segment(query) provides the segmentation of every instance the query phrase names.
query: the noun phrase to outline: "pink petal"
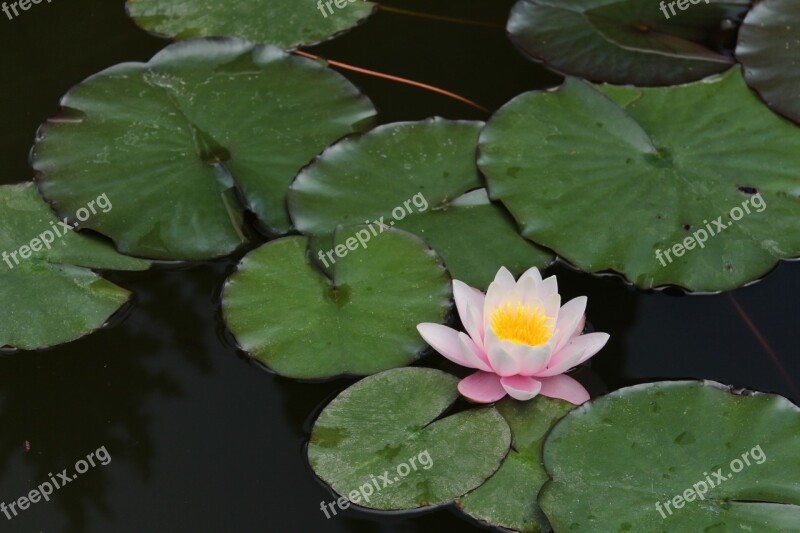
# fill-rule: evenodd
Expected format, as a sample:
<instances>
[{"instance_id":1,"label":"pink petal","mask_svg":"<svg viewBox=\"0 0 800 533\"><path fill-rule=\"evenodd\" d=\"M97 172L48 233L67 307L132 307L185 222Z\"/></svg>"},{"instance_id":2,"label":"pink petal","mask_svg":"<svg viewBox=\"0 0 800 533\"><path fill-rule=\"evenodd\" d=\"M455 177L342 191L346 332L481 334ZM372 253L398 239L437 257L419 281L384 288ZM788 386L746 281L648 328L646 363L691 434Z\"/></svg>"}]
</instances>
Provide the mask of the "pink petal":
<instances>
[{"instance_id":1,"label":"pink petal","mask_svg":"<svg viewBox=\"0 0 800 533\"><path fill-rule=\"evenodd\" d=\"M484 330L483 315L485 296L483 293L473 288L458 280L453 280L453 289L454 297L458 312L465 329L472 339L482 347L483 346Z\"/></svg>"},{"instance_id":2,"label":"pink petal","mask_svg":"<svg viewBox=\"0 0 800 533\"><path fill-rule=\"evenodd\" d=\"M512 351L515 344L508 341L498 339L492 329L486 331L485 345L489 363L493 371L500 376L512 376L517 374L521 371L520 361Z\"/></svg>"},{"instance_id":3,"label":"pink petal","mask_svg":"<svg viewBox=\"0 0 800 533\"><path fill-rule=\"evenodd\" d=\"M470 400L479 403L491 403L499 400L506 395L505 389L501 386L500 379L496 374L478 371L460 381L458 385L458 389L461 394Z\"/></svg>"},{"instance_id":4,"label":"pink petal","mask_svg":"<svg viewBox=\"0 0 800 533\"><path fill-rule=\"evenodd\" d=\"M596 332L574 337L569 341L566 346L554 354L546 370L539 372L537 376L542 377L553 376L565 372L571 368L585 361L589 358L594 355L606 344L610 337L607 333Z\"/></svg>"},{"instance_id":5,"label":"pink petal","mask_svg":"<svg viewBox=\"0 0 800 533\"><path fill-rule=\"evenodd\" d=\"M559 336L558 340L555 347L555 351L558 352L574 334L578 324L584 319L583 316L586 308L587 300L586 296L580 296L569 301L560 308L555 328Z\"/></svg>"},{"instance_id":6,"label":"pink petal","mask_svg":"<svg viewBox=\"0 0 800 533\"><path fill-rule=\"evenodd\" d=\"M462 366L489 371L488 357L485 361L479 356L480 350L468 336L451 328L439 324L429 323L422 323L416 326L418 331L425 341L429 344L439 353L453 362Z\"/></svg>"},{"instance_id":7,"label":"pink petal","mask_svg":"<svg viewBox=\"0 0 800 533\"><path fill-rule=\"evenodd\" d=\"M541 378L541 388L540 393L544 396L565 400L578 406L591 398L585 388L576 380L566 375L562 374L553 377Z\"/></svg>"},{"instance_id":8,"label":"pink petal","mask_svg":"<svg viewBox=\"0 0 800 533\"><path fill-rule=\"evenodd\" d=\"M511 376L501 378L500 382L502 386L509 395L515 399L523 401L530 400L538 394L542 388L542 383L539 381L530 377L522 376Z\"/></svg>"}]
</instances>

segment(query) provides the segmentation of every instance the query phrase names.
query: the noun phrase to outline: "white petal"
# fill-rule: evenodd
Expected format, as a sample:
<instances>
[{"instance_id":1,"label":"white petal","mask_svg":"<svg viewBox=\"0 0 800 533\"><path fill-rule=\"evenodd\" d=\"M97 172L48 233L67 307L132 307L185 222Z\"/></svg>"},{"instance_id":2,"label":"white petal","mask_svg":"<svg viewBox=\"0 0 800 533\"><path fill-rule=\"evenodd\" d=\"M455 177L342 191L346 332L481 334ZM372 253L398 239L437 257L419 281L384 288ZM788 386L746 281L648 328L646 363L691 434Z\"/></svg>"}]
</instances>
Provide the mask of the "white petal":
<instances>
[{"instance_id":1,"label":"white petal","mask_svg":"<svg viewBox=\"0 0 800 533\"><path fill-rule=\"evenodd\" d=\"M545 368L550 360L553 353L553 347L555 343L555 339L553 336L550 341L540 346L532 346L524 344L515 344L511 350L512 355L519 363L519 374L525 376L533 376Z\"/></svg>"},{"instance_id":2,"label":"white petal","mask_svg":"<svg viewBox=\"0 0 800 533\"><path fill-rule=\"evenodd\" d=\"M453 289L454 297L458 312L465 329L470 336L479 346L483 347L484 329L483 315L484 307L485 295L479 291L458 280L453 280Z\"/></svg>"},{"instance_id":3,"label":"white petal","mask_svg":"<svg viewBox=\"0 0 800 533\"><path fill-rule=\"evenodd\" d=\"M514 298L514 291L516 284L512 275L504 266L498 272L494 280L488 287L484 303L483 314L483 323L484 333L489 331L491 324L491 315L500 305L505 306L506 302L509 298ZM486 347L486 341L484 338L484 344Z\"/></svg>"},{"instance_id":4,"label":"white petal","mask_svg":"<svg viewBox=\"0 0 800 533\"><path fill-rule=\"evenodd\" d=\"M542 277L537 267L532 267L522 274L519 279L518 284L528 279L533 280L535 286L542 282Z\"/></svg>"},{"instance_id":5,"label":"white petal","mask_svg":"<svg viewBox=\"0 0 800 533\"><path fill-rule=\"evenodd\" d=\"M577 326L583 318L587 303L587 297L581 296L571 300L562 306L559 312L556 327L559 337L555 347L556 352L562 348L566 343L575 333Z\"/></svg>"},{"instance_id":6,"label":"white petal","mask_svg":"<svg viewBox=\"0 0 800 533\"><path fill-rule=\"evenodd\" d=\"M520 370L520 363L516 356L512 353L513 343L503 340L498 339L492 330L490 329L486 331L486 351L490 365L495 373L501 376L509 376L518 374Z\"/></svg>"}]
</instances>

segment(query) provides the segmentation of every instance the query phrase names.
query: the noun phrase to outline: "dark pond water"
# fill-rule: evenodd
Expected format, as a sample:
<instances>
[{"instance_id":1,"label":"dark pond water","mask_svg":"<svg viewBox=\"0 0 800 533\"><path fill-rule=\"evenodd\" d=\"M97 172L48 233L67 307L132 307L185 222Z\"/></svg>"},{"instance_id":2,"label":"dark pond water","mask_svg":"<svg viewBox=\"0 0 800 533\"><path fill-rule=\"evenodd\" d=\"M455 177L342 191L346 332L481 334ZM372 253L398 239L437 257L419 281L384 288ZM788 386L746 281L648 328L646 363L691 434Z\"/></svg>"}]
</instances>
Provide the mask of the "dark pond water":
<instances>
[{"instance_id":1,"label":"dark pond water","mask_svg":"<svg viewBox=\"0 0 800 533\"><path fill-rule=\"evenodd\" d=\"M273 376L241 356L226 338L217 303L220 287L237 262L238 257L223 261L157 269L144 273L109 275L112 280L136 292L135 302L108 329L49 351L0 355L0 501L12 501L103 445L112 456L109 465L94 468L58 492L50 503L38 503L10 522L0 515L0 531L40 532L263 531L399 532L480 529L448 508L412 515L380 515L350 509L328 521L318 507L332 494L316 480L305 459L304 446L315 414L352 379L309 385ZM774 354L774 359L746 324L729 295L691 297L633 291L615 277L598 278L555 266L565 298L587 293L592 325L613 338L582 378L596 393L637 382L662 378L705 378L800 399L787 377L800 381L799 335L800 326L800 264L782 264L764 280L732 295ZM38 5L11 21L0 15L0 118L0 181L11 184L33 177L26 158L37 126L57 109L59 96L87 76L117 62L146 60L167 43L141 32L125 17L122 0L56 0ZM310 50L326 57L418 80L454 91L494 109L522 91L558 84L560 78L522 59L498 29L458 25L382 13L344 38ZM383 122L420 119L434 114L450 118L483 119L481 112L433 93L361 75L347 73L377 104ZM511 0L425 1L425 11L503 24ZM390 5L420 10L419 2L392 1ZM431 355L424 364L439 366L441 358Z\"/></svg>"}]
</instances>

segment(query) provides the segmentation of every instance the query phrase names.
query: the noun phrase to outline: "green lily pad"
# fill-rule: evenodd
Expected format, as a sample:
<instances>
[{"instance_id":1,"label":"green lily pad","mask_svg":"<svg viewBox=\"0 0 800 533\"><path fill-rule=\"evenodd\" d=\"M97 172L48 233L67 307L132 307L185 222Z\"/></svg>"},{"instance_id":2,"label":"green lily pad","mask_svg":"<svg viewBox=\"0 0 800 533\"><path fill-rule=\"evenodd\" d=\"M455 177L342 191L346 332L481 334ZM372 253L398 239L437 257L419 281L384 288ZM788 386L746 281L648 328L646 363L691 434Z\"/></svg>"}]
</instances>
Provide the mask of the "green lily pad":
<instances>
[{"instance_id":1,"label":"green lily pad","mask_svg":"<svg viewBox=\"0 0 800 533\"><path fill-rule=\"evenodd\" d=\"M288 194L289 210L295 225L301 232L318 237L329 235L339 224L361 224L376 221L410 231L425 239L443 258L453 277L478 288L486 288L502 265L517 275L532 266L545 267L553 258L552 254L537 247L519 236L515 224L502 207L490 202L475 163L477 140L482 123L435 118L423 121L391 124L379 127L359 137L347 138L329 148L297 176Z\"/></svg>"},{"instance_id":2,"label":"green lily pad","mask_svg":"<svg viewBox=\"0 0 800 533\"><path fill-rule=\"evenodd\" d=\"M104 217L90 220L87 226L112 238L121 252L137 256L177 260L206 259L230 254L245 242L241 220L242 210L251 209L274 233L284 233L291 228L285 208L285 191L298 170L330 143L347 134L367 127L376 110L347 79L311 60L295 57L271 46L256 46L234 39L183 41L165 48L148 63L125 63L96 74L71 90L61 101L64 112L41 127L33 153L33 166L38 172L43 195L65 212L73 212L102 193L125 200Z\"/></svg>"},{"instance_id":3,"label":"green lily pad","mask_svg":"<svg viewBox=\"0 0 800 533\"><path fill-rule=\"evenodd\" d=\"M759 93L766 102L776 111L800 124L800 10L795 0L762 0L748 13L740 30L736 53L738 59L744 67L744 74L746 82Z\"/></svg>"},{"instance_id":4,"label":"green lily pad","mask_svg":"<svg viewBox=\"0 0 800 533\"><path fill-rule=\"evenodd\" d=\"M438 370L421 368L392 369L365 379L344 391L324 409L315 423L308 448L309 461L316 474L336 492L363 507L384 510L400 510L447 503L481 484L498 469L509 448L510 430L501 415L492 407L472 409L437 420L458 397L456 377Z\"/></svg>"},{"instance_id":5,"label":"green lily pad","mask_svg":"<svg viewBox=\"0 0 800 533\"><path fill-rule=\"evenodd\" d=\"M149 268L149 262L120 255L110 246L97 239L78 234L63 227L38 194L33 183L0 186L0 300L4 305L3 318L0 322L0 346L28 350L47 347L75 340L101 327L129 299L130 293L97 275L89 269L142 270ZM96 208L97 216L106 215Z\"/></svg>"},{"instance_id":6,"label":"green lily pad","mask_svg":"<svg viewBox=\"0 0 800 533\"><path fill-rule=\"evenodd\" d=\"M495 406L509 424L512 434L512 447L499 470L482 485L458 500L462 511L475 518L491 525L526 533L546 532L552 529L546 517L537 504L536 497L543 484L549 479L542 462L542 448L546 436L554 424L575 407L568 402L540 396L524 403L507 398Z\"/></svg>"},{"instance_id":7,"label":"green lily pad","mask_svg":"<svg viewBox=\"0 0 800 533\"><path fill-rule=\"evenodd\" d=\"M714 382L661 382L626 388L582 405L555 425L544 445L544 463L552 480L544 485L538 501L556 531L750 531L783 533L800 531L800 459L800 410L783 397L763 394L736 395Z\"/></svg>"},{"instance_id":8,"label":"green lily pad","mask_svg":"<svg viewBox=\"0 0 800 533\"><path fill-rule=\"evenodd\" d=\"M128 13L139 26L150 32L166 38L181 39L216 36L235 36L254 42L271 43L284 48L315 44L329 39L360 24L375 11L375 4L360 0L336 0L329 9L324 5L326 0L320 3L315 0L227 0L223 2L211 0L128 0L126 5Z\"/></svg>"},{"instance_id":9,"label":"green lily pad","mask_svg":"<svg viewBox=\"0 0 800 533\"><path fill-rule=\"evenodd\" d=\"M709 47L709 43L722 38L721 24L724 19L738 20L748 10L749 0L680 1L634 0L519 0L512 9L507 30L514 44L527 55L562 73L597 81L644 86L686 83L726 70L733 62L732 58L721 53L721 46ZM665 3L667 17L659 7ZM674 16L669 7L670 2L676 11ZM689 7L681 11L678 6L683 4Z\"/></svg>"},{"instance_id":10,"label":"green lily pad","mask_svg":"<svg viewBox=\"0 0 800 533\"><path fill-rule=\"evenodd\" d=\"M699 292L733 289L766 274L781 259L800 256L800 178L800 129L771 113L745 85L738 67L722 76L683 86L662 88L595 86L569 78L557 92L531 92L514 98L491 118L481 136L479 164L487 178L490 196L503 202L522 227L522 235L551 249L586 272L617 271L642 288L671 284Z\"/></svg>"},{"instance_id":11,"label":"green lily pad","mask_svg":"<svg viewBox=\"0 0 800 533\"><path fill-rule=\"evenodd\" d=\"M308 239L301 237L287 237L267 244L246 255L236 272L227 282L223 291L223 306L226 322L242 348L281 375L298 378L320 378L346 374L366 375L412 363L427 346L417 333L416 325L423 322L444 322L451 307L451 281L439 257L418 238L406 232L392 229L373 237L364 249L356 239L363 227L340 229L335 235L334 248L344 257L335 257L330 279L312 263L307 251Z\"/></svg>"}]
</instances>

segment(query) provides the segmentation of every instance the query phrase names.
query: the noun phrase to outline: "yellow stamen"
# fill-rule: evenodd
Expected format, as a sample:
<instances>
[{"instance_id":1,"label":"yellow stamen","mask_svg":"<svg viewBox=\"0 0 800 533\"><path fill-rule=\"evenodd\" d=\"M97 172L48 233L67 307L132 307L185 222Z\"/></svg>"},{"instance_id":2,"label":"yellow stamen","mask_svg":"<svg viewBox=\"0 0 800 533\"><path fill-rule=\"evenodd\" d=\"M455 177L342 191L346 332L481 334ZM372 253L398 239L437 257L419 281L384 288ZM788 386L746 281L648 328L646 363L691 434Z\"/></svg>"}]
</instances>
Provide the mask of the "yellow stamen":
<instances>
[{"instance_id":1,"label":"yellow stamen","mask_svg":"<svg viewBox=\"0 0 800 533\"><path fill-rule=\"evenodd\" d=\"M491 328L499 339L507 340L516 344L526 344L532 346L539 346L544 344L552 337L554 324L552 318L548 317L538 306L531 309L529 305L522 306L519 302L514 307L509 301L505 307L501 306L494 310L491 316Z\"/></svg>"}]
</instances>

